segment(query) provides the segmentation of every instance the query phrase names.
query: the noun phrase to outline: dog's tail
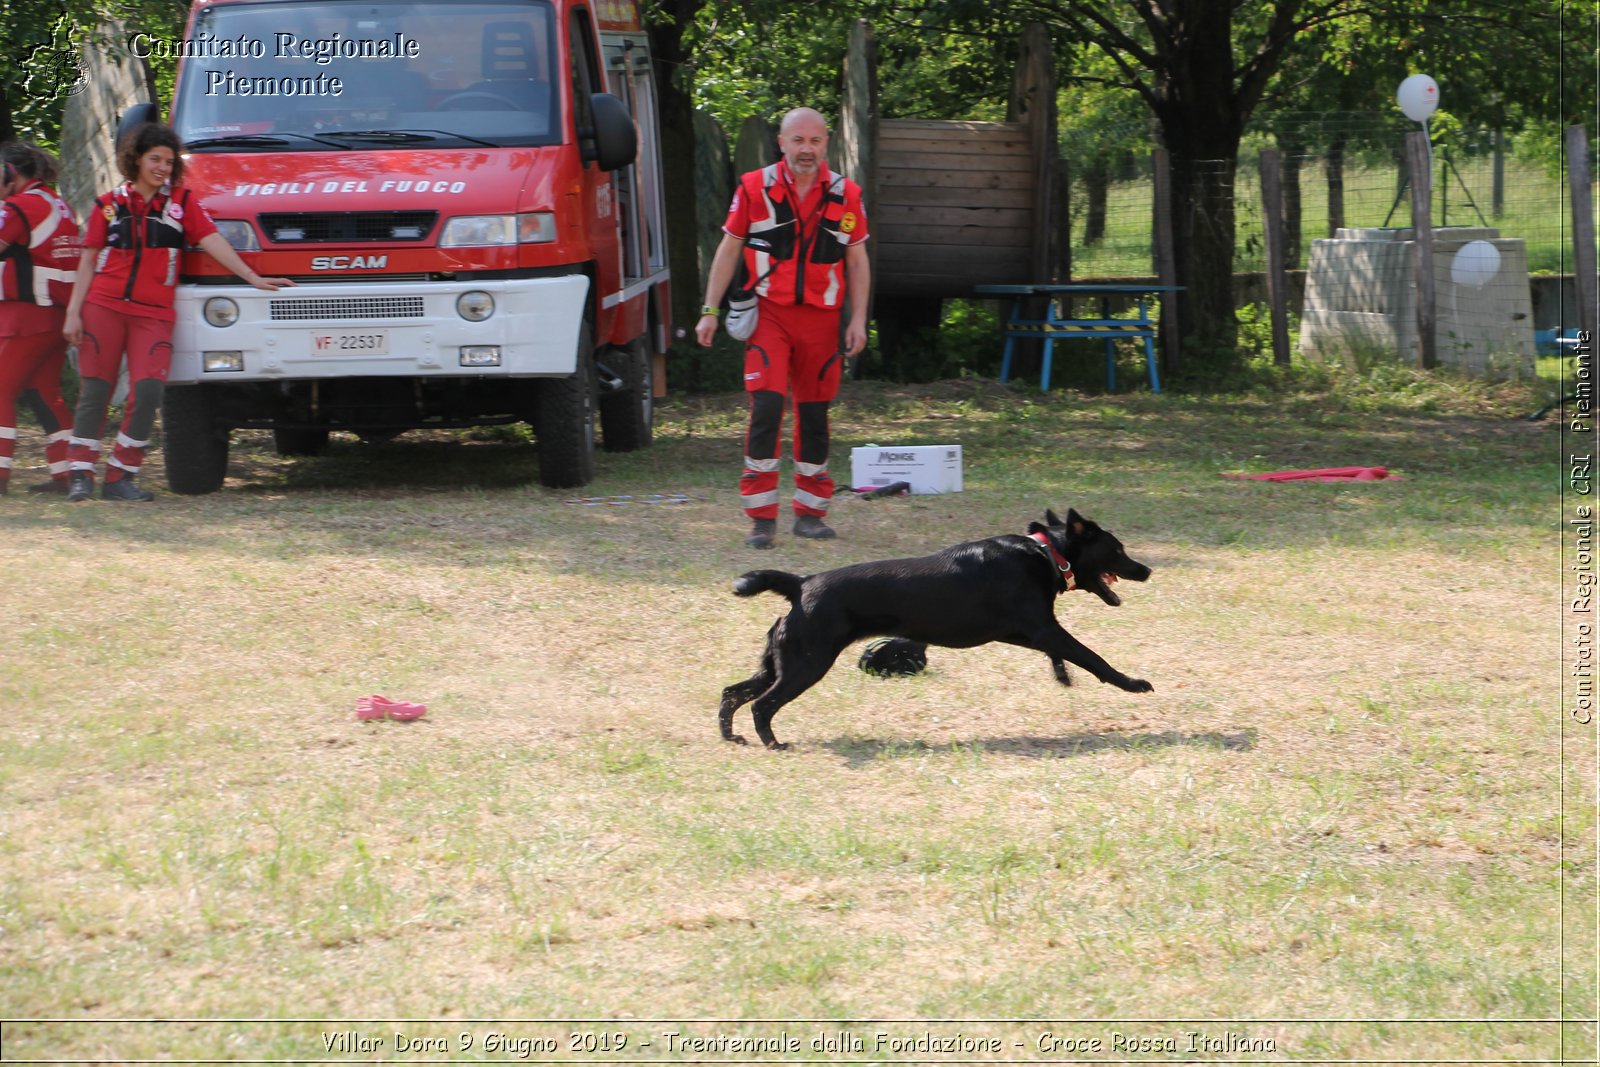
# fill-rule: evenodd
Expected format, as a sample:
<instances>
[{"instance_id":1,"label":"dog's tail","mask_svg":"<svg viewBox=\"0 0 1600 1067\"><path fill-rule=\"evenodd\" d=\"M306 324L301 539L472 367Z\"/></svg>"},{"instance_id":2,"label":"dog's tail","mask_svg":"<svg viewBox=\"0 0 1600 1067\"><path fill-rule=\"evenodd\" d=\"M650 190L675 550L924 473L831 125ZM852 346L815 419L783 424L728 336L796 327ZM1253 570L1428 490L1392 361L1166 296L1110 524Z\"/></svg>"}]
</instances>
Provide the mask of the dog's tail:
<instances>
[{"instance_id":1,"label":"dog's tail","mask_svg":"<svg viewBox=\"0 0 1600 1067\"><path fill-rule=\"evenodd\" d=\"M804 579L800 576L790 573L776 570L757 570L743 574L734 581L734 594L743 597L755 596L763 592L775 592L785 597L793 604L798 604Z\"/></svg>"}]
</instances>

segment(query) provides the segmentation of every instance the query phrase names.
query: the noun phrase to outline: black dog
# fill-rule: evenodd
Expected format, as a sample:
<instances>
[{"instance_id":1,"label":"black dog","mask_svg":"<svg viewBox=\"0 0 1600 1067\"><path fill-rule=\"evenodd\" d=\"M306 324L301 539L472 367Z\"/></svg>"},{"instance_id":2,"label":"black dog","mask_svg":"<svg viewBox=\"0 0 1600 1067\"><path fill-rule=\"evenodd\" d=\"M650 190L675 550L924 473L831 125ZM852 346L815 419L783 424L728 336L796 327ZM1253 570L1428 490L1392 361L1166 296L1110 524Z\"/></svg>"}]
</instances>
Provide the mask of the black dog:
<instances>
[{"instance_id":1,"label":"black dog","mask_svg":"<svg viewBox=\"0 0 1600 1067\"><path fill-rule=\"evenodd\" d=\"M1128 692L1152 692L1150 683L1120 673L1062 628L1053 611L1057 595L1074 588L1096 593L1108 606L1122 603L1108 585L1120 578L1146 582L1151 568L1130 558L1116 537L1070 509L1065 522L1047 510L1045 523L1030 523L1028 536L1009 534L957 545L926 557L860 563L804 577L776 570L753 570L736 579L734 590L739 597L774 591L789 599L793 609L770 628L760 670L748 679L725 688L718 714L724 740L746 743L731 730L734 711L750 701L755 730L767 748L783 749L770 728L776 712L822 678L848 644L868 636L889 635L946 647L963 648L999 641L1041 651L1050 657L1058 682L1070 686L1069 662Z\"/></svg>"}]
</instances>

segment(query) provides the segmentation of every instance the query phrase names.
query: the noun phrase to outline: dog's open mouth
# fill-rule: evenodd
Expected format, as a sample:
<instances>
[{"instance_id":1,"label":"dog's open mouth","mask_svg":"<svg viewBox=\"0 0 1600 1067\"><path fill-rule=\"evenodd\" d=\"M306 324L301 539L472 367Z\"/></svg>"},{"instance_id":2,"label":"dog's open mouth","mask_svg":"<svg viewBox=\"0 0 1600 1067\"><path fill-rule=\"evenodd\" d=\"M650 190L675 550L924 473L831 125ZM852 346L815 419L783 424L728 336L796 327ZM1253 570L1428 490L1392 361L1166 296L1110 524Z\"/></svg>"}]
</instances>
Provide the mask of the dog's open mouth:
<instances>
[{"instance_id":1,"label":"dog's open mouth","mask_svg":"<svg viewBox=\"0 0 1600 1067\"><path fill-rule=\"evenodd\" d=\"M1109 606L1121 606L1122 602L1120 596L1110 588L1121 580L1121 576L1113 572L1102 572L1099 576L1099 582L1092 582L1080 587L1097 595ZM1148 576L1148 571L1145 578L1133 577L1129 580L1144 581Z\"/></svg>"},{"instance_id":2,"label":"dog's open mouth","mask_svg":"<svg viewBox=\"0 0 1600 1067\"><path fill-rule=\"evenodd\" d=\"M1079 588L1094 594L1104 601L1108 606L1121 606L1121 598L1109 587L1120 579L1116 574L1109 572L1103 572L1096 576L1096 580L1085 583L1080 583Z\"/></svg>"}]
</instances>

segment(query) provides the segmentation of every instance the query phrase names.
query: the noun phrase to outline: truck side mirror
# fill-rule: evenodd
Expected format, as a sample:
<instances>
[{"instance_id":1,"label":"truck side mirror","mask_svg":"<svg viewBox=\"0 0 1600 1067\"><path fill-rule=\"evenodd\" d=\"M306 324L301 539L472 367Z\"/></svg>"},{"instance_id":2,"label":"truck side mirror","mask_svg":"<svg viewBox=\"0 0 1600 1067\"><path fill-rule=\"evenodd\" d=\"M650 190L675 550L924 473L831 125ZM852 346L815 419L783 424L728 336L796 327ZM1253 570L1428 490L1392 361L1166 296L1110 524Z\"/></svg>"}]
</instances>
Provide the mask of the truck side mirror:
<instances>
[{"instance_id":1,"label":"truck side mirror","mask_svg":"<svg viewBox=\"0 0 1600 1067\"><path fill-rule=\"evenodd\" d=\"M593 159L603 171L613 171L632 164L637 154L637 132L633 119L624 103L616 96L606 93L595 93L591 95L594 125L593 136Z\"/></svg>"},{"instance_id":2,"label":"truck side mirror","mask_svg":"<svg viewBox=\"0 0 1600 1067\"><path fill-rule=\"evenodd\" d=\"M119 145L124 137L130 132L147 123L160 122L160 109L158 104L146 102L132 105L120 116L116 129L114 146Z\"/></svg>"}]
</instances>

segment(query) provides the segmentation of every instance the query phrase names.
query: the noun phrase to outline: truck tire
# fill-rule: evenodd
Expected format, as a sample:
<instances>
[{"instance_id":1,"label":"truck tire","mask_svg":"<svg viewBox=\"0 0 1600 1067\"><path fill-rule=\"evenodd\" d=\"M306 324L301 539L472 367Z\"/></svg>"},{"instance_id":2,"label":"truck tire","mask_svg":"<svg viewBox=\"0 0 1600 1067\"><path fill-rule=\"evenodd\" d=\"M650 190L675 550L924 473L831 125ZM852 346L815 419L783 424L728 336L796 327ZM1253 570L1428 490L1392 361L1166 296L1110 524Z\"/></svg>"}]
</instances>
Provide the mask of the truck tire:
<instances>
[{"instance_id":1,"label":"truck tire","mask_svg":"<svg viewBox=\"0 0 1600 1067\"><path fill-rule=\"evenodd\" d=\"M540 383L536 428L540 483L549 488L571 488L588 484L595 475L596 381L590 327L586 322L580 330L575 371L570 377L544 380Z\"/></svg>"},{"instance_id":2,"label":"truck tire","mask_svg":"<svg viewBox=\"0 0 1600 1067\"><path fill-rule=\"evenodd\" d=\"M167 483L172 492L188 495L209 494L221 488L226 476L229 445L229 431L218 419L211 394L205 385L167 386L162 401L163 446Z\"/></svg>"},{"instance_id":3,"label":"truck tire","mask_svg":"<svg viewBox=\"0 0 1600 1067\"><path fill-rule=\"evenodd\" d=\"M606 355L605 362L623 381L623 388L600 399L600 417L604 449L613 452L630 452L650 447L653 435L653 361L642 337L625 346L613 348Z\"/></svg>"},{"instance_id":4,"label":"truck tire","mask_svg":"<svg viewBox=\"0 0 1600 1067\"><path fill-rule=\"evenodd\" d=\"M325 453L329 440L329 433L328 429L306 428L275 428L273 432L274 446L278 455L287 457L304 456L317 456Z\"/></svg>"}]
</instances>

